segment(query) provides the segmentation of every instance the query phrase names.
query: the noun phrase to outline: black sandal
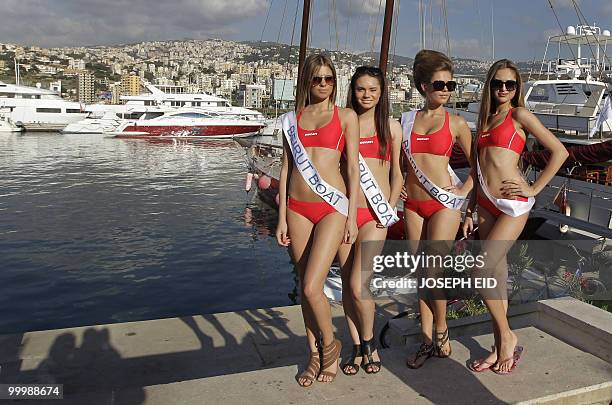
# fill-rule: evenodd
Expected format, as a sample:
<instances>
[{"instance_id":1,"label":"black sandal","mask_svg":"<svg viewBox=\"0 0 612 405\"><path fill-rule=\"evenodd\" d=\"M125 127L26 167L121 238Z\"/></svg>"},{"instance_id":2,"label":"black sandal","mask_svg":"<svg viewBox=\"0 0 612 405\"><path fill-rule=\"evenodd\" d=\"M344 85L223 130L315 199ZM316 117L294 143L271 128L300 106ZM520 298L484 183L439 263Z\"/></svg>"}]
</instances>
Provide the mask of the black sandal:
<instances>
[{"instance_id":1,"label":"black sandal","mask_svg":"<svg viewBox=\"0 0 612 405\"><path fill-rule=\"evenodd\" d=\"M412 369L417 369L423 366L426 360L433 356L435 353L435 348L433 342L429 344L423 342L420 346L414 357L414 361L410 362L408 358L406 361L406 366Z\"/></svg>"},{"instance_id":2,"label":"black sandal","mask_svg":"<svg viewBox=\"0 0 612 405\"><path fill-rule=\"evenodd\" d=\"M364 370L367 374L374 374L378 373L381 369L381 361L374 361L372 355L373 351L377 351L377 347L376 342L374 336L370 340L366 341L362 341L361 346L362 358L362 366ZM363 361L367 359L366 364Z\"/></svg>"},{"instance_id":3,"label":"black sandal","mask_svg":"<svg viewBox=\"0 0 612 405\"><path fill-rule=\"evenodd\" d=\"M353 348L350 360L341 366L342 371L345 375L352 376L357 374L361 366L354 361L358 357L362 357L361 350L361 345L357 344L352 346ZM352 367L355 372L347 372L348 367Z\"/></svg>"},{"instance_id":4,"label":"black sandal","mask_svg":"<svg viewBox=\"0 0 612 405\"><path fill-rule=\"evenodd\" d=\"M435 347L436 345L435 355L440 358L449 358L452 353L452 348L449 344L449 351L447 355L441 352L443 346L449 343L449 334L448 326L445 331L441 332L435 332L436 336L436 342Z\"/></svg>"}]
</instances>

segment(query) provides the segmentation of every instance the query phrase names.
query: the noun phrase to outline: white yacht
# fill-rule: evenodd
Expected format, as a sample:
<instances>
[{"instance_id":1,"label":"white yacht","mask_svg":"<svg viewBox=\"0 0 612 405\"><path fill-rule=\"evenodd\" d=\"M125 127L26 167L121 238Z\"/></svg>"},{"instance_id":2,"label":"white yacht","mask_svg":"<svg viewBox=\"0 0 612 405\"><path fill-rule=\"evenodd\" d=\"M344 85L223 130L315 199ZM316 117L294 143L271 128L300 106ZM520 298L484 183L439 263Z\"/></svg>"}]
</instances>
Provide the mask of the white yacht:
<instances>
[{"instance_id":1,"label":"white yacht","mask_svg":"<svg viewBox=\"0 0 612 405\"><path fill-rule=\"evenodd\" d=\"M602 120L600 127L594 136L589 136L606 104L607 98L611 97L612 89L603 81L612 78L612 66L608 63L609 58L606 54L606 47L612 44L612 38L609 31L593 26L580 25L576 27L569 26L565 34L548 37L547 50L550 44L558 44L557 58L553 61L547 61L545 52L539 75L547 79L527 81L524 86L524 96L525 106L537 116L546 127L554 131L562 142L568 144L590 144L612 139L612 114L608 114L607 118ZM470 103L466 110L456 110L470 123L476 123L480 103ZM573 46L571 53L574 59L563 59L561 53L562 45ZM582 56L583 48L589 46L591 58Z\"/></svg>"},{"instance_id":2,"label":"white yacht","mask_svg":"<svg viewBox=\"0 0 612 405\"><path fill-rule=\"evenodd\" d=\"M97 104L85 106L86 111L95 112L113 110L117 113L122 113L129 110L134 111L138 110L143 111L148 107L165 107L172 108L195 107L206 111L220 117L225 117L237 119L244 119L258 121L264 121L265 117L258 111L242 107L232 106L228 100L223 98L205 93L186 93L183 86L157 86L146 82L144 85L149 92L134 96L120 96L126 104L118 105Z\"/></svg>"},{"instance_id":3,"label":"white yacht","mask_svg":"<svg viewBox=\"0 0 612 405\"><path fill-rule=\"evenodd\" d=\"M190 139L217 138L235 138L252 136L260 133L266 124L262 121L250 120L246 118L233 118L213 116L203 109L199 108L184 108L167 112L155 118L146 119L146 115L142 118L135 121L125 120L114 133L118 137L123 138Z\"/></svg>"},{"instance_id":4,"label":"white yacht","mask_svg":"<svg viewBox=\"0 0 612 405\"><path fill-rule=\"evenodd\" d=\"M15 132L19 132L23 131L23 126L17 124L13 122L9 116L9 110L5 111L2 109L0 109L0 133Z\"/></svg>"},{"instance_id":5,"label":"white yacht","mask_svg":"<svg viewBox=\"0 0 612 405\"><path fill-rule=\"evenodd\" d=\"M32 87L0 82L0 109L5 110L7 115L15 124L24 126L26 130L53 131L60 130L70 123L82 120L88 115L83 109L81 104L65 100L57 93L48 89L44 89L39 86Z\"/></svg>"},{"instance_id":6,"label":"white yacht","mask_svg":"<svg viewBox=\"0 0 612 405\"><path fill-rule=\"evenodd\" d=\"M65 133L100 134L105 134L114 132L123 124L128 120L140 120L151 119L159 117L170 111L176 111L176 108L164 107L130 107L128 108L124 105L107 105L105 109L90 111L85 119L68 125L60 132Z\"/></svg>"}]
</instances>

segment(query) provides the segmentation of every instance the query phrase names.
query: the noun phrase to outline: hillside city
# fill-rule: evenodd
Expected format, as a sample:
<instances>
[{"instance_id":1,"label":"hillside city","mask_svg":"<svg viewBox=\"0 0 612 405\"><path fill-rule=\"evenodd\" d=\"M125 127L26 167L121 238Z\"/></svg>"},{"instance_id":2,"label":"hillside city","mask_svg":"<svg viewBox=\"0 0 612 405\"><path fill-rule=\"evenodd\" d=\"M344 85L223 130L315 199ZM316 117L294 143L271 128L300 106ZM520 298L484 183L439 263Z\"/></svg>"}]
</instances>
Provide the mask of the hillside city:
<instances>
[{"instance_id":1,"label":"hillside city","mask_svg":"<svg viewBox=\"0 0 612 405\"><path fill-rule=\"evenodd\" d=\"M136 95L145 92L144 83L150 83L169 93L206 93L226 98L234 104L263 111L278 108L289 108L293 99L297 71L298 47L269 42L237 42L220 39L161 41L111 46L60 48L46 48L0 43L0 80L10 83L15 83L15 58L20 72L21 84L54 89L65 98L87 104L98 103L121 104L121 96ZM390 55L388 77L391 103L409 107L418 106L423 101L412 84L412 59ZM484 76L491 62L459 58L454 60L456 77L459 86L456 98L469 100L477 97ZM345 101L350 77L357 66L377 64L378 54L372 53L355 54L341 51L328 52L337 67L338 102ZM308 52L326 51L322 49L312 49Z\"/></svg>"}]
</instances>

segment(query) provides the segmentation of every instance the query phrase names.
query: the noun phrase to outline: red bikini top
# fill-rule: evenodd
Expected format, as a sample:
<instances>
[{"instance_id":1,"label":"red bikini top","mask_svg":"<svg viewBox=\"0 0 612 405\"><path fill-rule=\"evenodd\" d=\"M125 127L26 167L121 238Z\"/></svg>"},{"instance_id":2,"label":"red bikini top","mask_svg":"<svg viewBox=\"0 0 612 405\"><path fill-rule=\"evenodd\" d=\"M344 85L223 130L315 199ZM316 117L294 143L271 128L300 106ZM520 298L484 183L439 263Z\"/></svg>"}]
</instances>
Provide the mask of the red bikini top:
<instances>
[{"instance_id":1,"label":"red bikini top","mask_svg":"<svg viewBox=\"0 0 612 405\"><path fill-rule=\"evenodd\" d=\"M389 161L391 160L390 151L391 153L388 143L386 147L386 152L383 158L379 153L379 140L377 135L375 135L371 137L360 138L359 145L359 151L361 155L365 158L374 158L381 159Z\"/></svg>"},{"instance_id":2,"label":"red bikini top","mask_svg":"<svg viewBox=\"0 0 612 405\"><path fill-rule=\"evenodd\" d=\"M298 136L304 147L319 147L343 151L345 144L342 128L338 113L338 109L335 105L331 121L323 127L311 130L307 130L300 127L299 122L301 116L301 112L297 117L298 125Z\"/></svg>"},{"instance_id":3,"label":"red bikini top","mask_svg":"<svg viewBox=\"0 0 612 405\"><path fill-rule=\"evenodd\" d=\"M512 109L510 109L502 123L492 128L488 131L481 133L478 139L478 148L494 147L498 147L511 150L520 155L525 147L525 140L523 139L515 128L512 118Z\"/></svg>"},{"instance_id":4,"label":"red bikini top","mask_svg":"<svg viewBox=\"0 0 612 405\"><path fill-rule=\"evenodd\" d=\"M450 129L450 124L449 113L445 110L445 119L443 127L439 130L430 134L418 134L413 131L411 133L411 146L410 144L411 153L428 153L441 156L450 156L452 152L453 142L453 138Z\"/></svg>"}]
</instances>

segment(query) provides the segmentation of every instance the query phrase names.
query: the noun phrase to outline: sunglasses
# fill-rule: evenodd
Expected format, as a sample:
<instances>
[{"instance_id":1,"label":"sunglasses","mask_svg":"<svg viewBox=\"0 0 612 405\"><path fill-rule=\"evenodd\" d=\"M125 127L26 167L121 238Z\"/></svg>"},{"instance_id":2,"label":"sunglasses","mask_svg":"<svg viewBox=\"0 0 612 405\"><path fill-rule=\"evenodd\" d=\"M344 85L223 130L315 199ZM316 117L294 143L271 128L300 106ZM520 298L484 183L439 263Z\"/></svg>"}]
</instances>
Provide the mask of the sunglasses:
<instances>
[{"instance_id":1,"label":"sunglasses","mask_svg":"<svg viewBox=\"0 0 612 405\"><path fill-rule=\"evenodd\" d=\"M496 79L492 79L490 83L490 87L495 90L500 90L505 86L506 91L512 91L516 90L517 86L517 81L513 80L510 80L504 81Z\"/></svg>"},{"instance_id":2,"label":"sunglasses","mask_svg":"<svg viewBox=\"0 0 612 405\"><path fill-rule=\"evenodd\" d=\"M439 80L430 83L432 87L435 91L441 91L446 87L447 90L451 92L455 90L457 85L458 84L454 81L448 81L446 82Z\"/></svg>"},{"instance_id":3,"label":"sunglasses","mask_svg":"<svg viewBox=\"0 0 612 405\"><path fill-rule=\"evenodd\" d=\"M314 76L312 79L312 86L316 86L320 85L324 80L326 84L327 85L333 85L335 81L333 76L323 76L325 77L319 76Z\"/></svg>"}]
</instances>

